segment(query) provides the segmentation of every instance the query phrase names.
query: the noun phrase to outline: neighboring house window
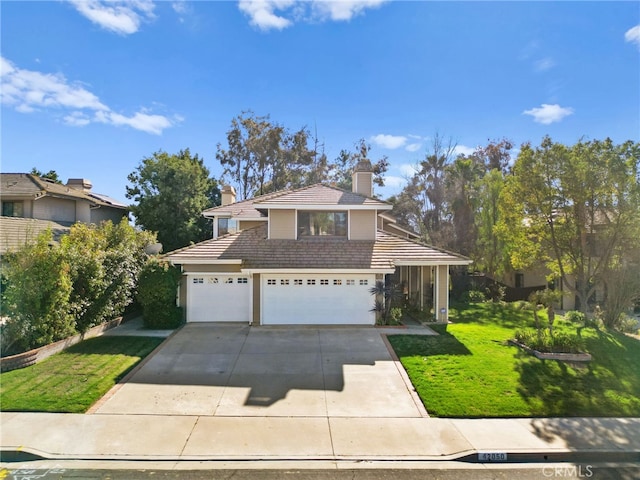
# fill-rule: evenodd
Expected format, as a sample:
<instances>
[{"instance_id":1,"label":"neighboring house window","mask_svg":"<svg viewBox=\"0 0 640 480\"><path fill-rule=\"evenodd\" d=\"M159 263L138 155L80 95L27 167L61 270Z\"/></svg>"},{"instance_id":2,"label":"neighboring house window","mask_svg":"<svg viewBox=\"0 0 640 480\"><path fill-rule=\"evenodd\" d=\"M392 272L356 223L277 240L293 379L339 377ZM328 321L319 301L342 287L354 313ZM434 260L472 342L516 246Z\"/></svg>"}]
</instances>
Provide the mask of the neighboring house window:
<instances>
[{"instance_id":1,"label":"neighboring house window","mask_svg":"<svg viewBox=\"0 0 640 480\"><path fill-rule=\"evenodd\" d=\"M353 279L348 279L346 282L346 283L348 286L352 286L355 285L355 280Z\"/></svg>"},{"instance_id":2,"label":"neighboring house window","mask_svg":"<svg viewBox=\"0 0 640 480\"><path fill-rule=\"evenodd\" d=\"M276 280L274 279L268 279L267 282L268 285L276 285Z\"/></svg>"},{"instance_id":3,"label":"neighboring house window","mask_svg":"<svg viewBox=\"0 0 640 480\"><path fill-rule=\"evenodd\" d=\"M516 273L515 276L515 288L524 288L524 274L522 273Z\"/></svg>"},{"instance_id":4,"label":"neighboring house window","mask_svg":"<svg viewBox=\"0 0 640 480\"><path fill-rule=\"evenodd\" d=\"M23 217L24 215L23 206L23 202L11 202L13 201L8 202L4 201L6 202L2 202L2 216L13 217Z\"/></svg>"},{"instance_id":5,"label":"neighboring house window","mask_svg":"<svg viewBox=\"0 0 640 480\"><path fill-rule=\"evenodd\" d=\"M328 236L347 237L347 212L331 212L309 211L298 211L298 238L321 236Z\"/></svg>"},{"instance_id":6,"label":"neighboring house window","mask_svg":"<svg viewBox=\"0 0 640 480\"><path fill-rule=\"evenodd\" d=\"M227 218L218 218L218 235L220 236L237 232L237 221L233 219Z\"/></svg>"}]
</instances>

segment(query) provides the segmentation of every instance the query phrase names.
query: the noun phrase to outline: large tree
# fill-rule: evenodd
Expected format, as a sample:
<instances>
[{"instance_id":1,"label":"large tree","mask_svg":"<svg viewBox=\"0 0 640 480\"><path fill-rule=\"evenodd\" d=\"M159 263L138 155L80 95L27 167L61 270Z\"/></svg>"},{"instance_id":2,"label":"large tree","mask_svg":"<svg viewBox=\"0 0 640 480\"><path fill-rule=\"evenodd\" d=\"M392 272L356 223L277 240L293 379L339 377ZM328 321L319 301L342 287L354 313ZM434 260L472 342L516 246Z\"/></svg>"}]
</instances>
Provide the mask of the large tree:
<instances>
[{"instance_id":1,"label":"large tree","mask_svg":"<svg viewBox=\"0 0 640 480\"><path fill-rule=\"evenodd\" d=\"M625 252L635 250L640 240L638 226L640 222L640 191L639 180L640 144L631 142L616 145L609 139L602 141L581 141L570 147L552 141L546 136L539 147L523 146L502 194L502 218L500 227L501 235L510 243L511 261L515 268L525 268L543 260L554 276L563 280L564 285L577 294L581 311L587 311L590 298L600 288L606 288L606 275L618 265L624 264Z\"/></svg>"},{"instance_id":2,"label":"large tree","mask_svg":"<svg viewBox=\"0 0 640 480\"><path fill-rule=\"evenodd\" d=\"M149 157L145 157L135 171L127 177L131 185L127 187L126 196L136 202L130 207L137 225L147 230L157 232L158 241L162 243L164 252L170 251L211 237L211 230L201 212L219 203L219 192L216 181L210 177L210 172L196 153L193 157L188 149L174 154L158 151Z\"/></svg>"}]
</instances>

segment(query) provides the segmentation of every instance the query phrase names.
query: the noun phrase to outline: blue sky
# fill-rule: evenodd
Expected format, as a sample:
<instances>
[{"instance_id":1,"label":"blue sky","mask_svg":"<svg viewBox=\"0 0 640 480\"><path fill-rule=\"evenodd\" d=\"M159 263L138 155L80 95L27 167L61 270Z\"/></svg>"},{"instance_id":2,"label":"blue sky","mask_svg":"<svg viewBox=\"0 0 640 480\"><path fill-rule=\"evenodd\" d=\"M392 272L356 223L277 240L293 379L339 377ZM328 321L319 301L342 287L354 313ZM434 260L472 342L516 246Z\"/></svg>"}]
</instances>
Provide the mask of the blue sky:
<instances>
[{"instance_id":1,"label":"blue sky","mask_svg":"<svg viewBox=\"0 0 640 480\"><path fill-rule=\"evenodd\" d=\"M371 158L387 155L391 164L385 188L377 192L385 197L398 191L411 167L424 157L434 133L454 140L465 154L490 139L511 139L517 146L526 141L538 145L544 135L571 145L581 138L640 141L640 4L636 2L403 2L374 0L314 1L280 0L227 2L213 1L183 2L139 0L126 2L86 1L4 1L1 5L1 171L23 172L35 167L43 171L56 170L65 182L68 177L90 178L96 191L125 201L126 176L147 156L160 149L172 153L187 148L201 156L216 178L222 173L215 157L217 143L225 144L231 118L249 109L293 130L306 126L317 133L331 159L363 138L372 144Z\"/></svg>"}]
</instances>

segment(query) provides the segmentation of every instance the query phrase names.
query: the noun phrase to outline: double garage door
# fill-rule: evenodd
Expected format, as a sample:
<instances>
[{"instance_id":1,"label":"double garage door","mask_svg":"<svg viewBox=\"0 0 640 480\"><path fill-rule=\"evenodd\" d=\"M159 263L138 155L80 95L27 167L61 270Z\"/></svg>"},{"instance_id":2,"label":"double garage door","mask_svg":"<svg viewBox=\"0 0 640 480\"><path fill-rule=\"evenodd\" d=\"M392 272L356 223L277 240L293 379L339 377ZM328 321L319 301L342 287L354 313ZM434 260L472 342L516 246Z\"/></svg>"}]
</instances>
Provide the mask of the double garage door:
<instances>
[{"instance_id":1,"label":"double garage door","mask_svg":"<svg viewBox=\"0 0 640 480\"><path fill-rule=\"evenodd\" d=\"M275 275L261 274L262 310L262 321L263 325L292 324L330 325L349 324L374 325L376 315L370 311L374 303L374 298L369 291L375 282L375 275L371 274L360 275L346 274L341 275L335 274Z\"/></svg>"},{"instance_id":2,"label":"double garage door","mask_svg":"<svg viewBox=\"0 0 640 480\"><path fill-rule=\"evenodd\" d=\"M376 315L370 311L373 306L374 298L369 291L375 283L375 274L260 274L260 315L262 324L267 325L297 324L320 325L334 325L347 324L374 325ZM252 282L258 280L241 275L202 274L188 277L187 298L187 318L189 322L250 322L252 317Z\"/></svg>"}]
</instances>

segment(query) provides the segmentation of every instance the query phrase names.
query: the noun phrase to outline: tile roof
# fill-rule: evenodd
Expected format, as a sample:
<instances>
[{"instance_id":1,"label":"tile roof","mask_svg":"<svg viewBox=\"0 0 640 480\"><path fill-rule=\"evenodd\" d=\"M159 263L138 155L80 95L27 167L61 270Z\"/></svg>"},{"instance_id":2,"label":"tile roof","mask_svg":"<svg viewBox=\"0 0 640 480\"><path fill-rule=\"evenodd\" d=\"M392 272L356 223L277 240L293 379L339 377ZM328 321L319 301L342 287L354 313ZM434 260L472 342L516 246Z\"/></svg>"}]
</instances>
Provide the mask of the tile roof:
<instances>
[{"instance_id":1,"label":"tile roof","mask_svg":"<svg viewBox=\"0 0 640 480\"><path fill-rule=\"evenodd\" d=\"M387 209L391 208L388 203L337 188L321 184L316 184L293 190L283 190L259 196L227 205L214 207L204 211L203 215L207 217L216 216L230 216L236 218L258 218L267 216L265 211L268 205L274 205L281 206L306 204L315 205L354 205L376 206Z\"/></svg>"},{"instance_id":2,"label":"tile roof","mask_svg":"<svg viewBox=\"0 0 640 480\"><path fill-rule=\"evenodd\" d=\"M308 269L312 268L325 269L394 269L396 262L421 262L425 265L464 263L471 263L464 257L449 253L380 231L378 232L376 241L357 241L340 238L318 238L295 240L267 239L267 226L264 225L207 241L169 253L165 257L175 264L214 261L242 261L242 268L251 269Z\"/></svg>"},{"instance_id":3,"label":"tile roof","mask_svg":"<svg viewBox=\"0 0 640 480\"><path fill-rule=\"evenodd\" d=\"M70 224L63 224L51 221L26 218L0 216L0 254L19 249L28 241L33 239L43 231L49 229L53 231L54 240L59 240L61 236L68 233L70 229Z\"/></svg>"},{"instance_id":4,"label":"tile roof","mask_svg":"<svg viewBox=\"0 0 640 480\"><path fill-rule=\"evenodd\" d=\"M303 205L307 204L316 205L345 205L354 206L363 205L378 206L384 208L391 208L390 204L379 200L361 195L360 194L321 184L316 184L290 191L283 191L273 197L255 202L258 205Z\"/></svg>"},{"instance_id":5,"label":"tile roof","mask_svg":"<svg viewBox=\"0 0 640 480\"><path fill-rule=\"evenodd\" d=\"M86 192L47 180L31 174L21 173L2 173L0 176L0 194L4 197L22 198L26 197L37 198L48 195L76 199L83 199L97 205L107 206L122 209L127 209L127 206L107 196L92 192Z\"/></svg>"}]
</instances>

